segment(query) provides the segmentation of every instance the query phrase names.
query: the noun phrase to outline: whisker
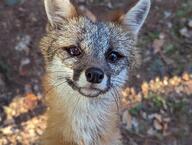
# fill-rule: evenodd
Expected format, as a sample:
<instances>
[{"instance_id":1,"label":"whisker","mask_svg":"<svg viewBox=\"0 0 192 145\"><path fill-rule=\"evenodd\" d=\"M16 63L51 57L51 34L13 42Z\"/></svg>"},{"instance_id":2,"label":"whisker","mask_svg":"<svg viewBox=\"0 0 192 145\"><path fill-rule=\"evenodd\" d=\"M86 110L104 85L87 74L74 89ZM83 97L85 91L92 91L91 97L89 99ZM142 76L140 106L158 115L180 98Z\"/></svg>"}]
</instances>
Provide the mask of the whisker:
<instances>
[{"instance_id":1,"label":"whisker","mask_svg":"<svg viewBox=\"0 0 192 145\"><path fill-rule=\"evenodd\" d=\"M67 81L64 81L58 84L58 85L56 85L57 84L57 82L51 86L53 86L54 87L47 90L45 93L47 95L52 90L56 88L59 86L67 82ZM56 86L55 86L56 85Z\"/></svg>"},{"instance_id":2,"label":"whisker","mask_svg":"<svg viewBox=\"0 0 192 145\"><path fill-rule=\"evenodd\" d=\"M114 90L115 88L117 95L118 93L118 98L117 96L118 99L118 103L120 100L120 96L121 96L119 92L115 87Z\"/></svg>"},{"instance_id":3,"label":"whisker","mask_svg":"<svg viewBox=\"0 0 192 145\"><path fill-rule=\"evenodd\" d=\"M73 104L74 106L73 110L71 114L73 117L73 115L75 111L76 110L81 98L79 96L75 104Z\"/></svg>"},{"instance_id":4,"label":"whisker","mask_svg":"<svg viewBox=\"0 0 192 145\"><path fill-rule=\"evenodd\" d=\"M116 82L112 84L119 87L121 87L123 83L121 82L114 81Z\"/></svg>"},{"instance_id":5,"label":"whisker","mask_svg":"<svg viewBox=\"0 0 192 145\"><path fill-rule=\"evenodd\" d=\"M119 84L123 84L123 82L119 80L111 80L114 82Z\"/></svg>"},{"instance_id":6,"label":"whisker","mask_svg":"<svg viewBox=\"0 0 192 145\"><path fill-rule=\"evenodd\" d=\"M114 92L116 95L115 96L115 100L117 107L118 113L119 111L119 99L117 98L119 98L117 93L114 87L113 88Z\"/></svg>"},{"instance_id":7,"label":"whisker","mask_svg":"<svg viewBox=\"0 0 192 145\"><path fill-rule=\"evenodd\" d=\"M116 98L115 91L113 87L112 88L112 92L111 93L115 103L116 103L117 110L119 110L119 106L117 101Z\"/></svg>"},{"instance_id":8,"label":"whisker","mask_svg":"<svg viewBox=\"0 0 192 145\"><path fill-rule=\"evenodd\" d=\"M66 71L47 71L47 73L51 73L64 72L68 72Z\"/></svg>"}]
</instances>

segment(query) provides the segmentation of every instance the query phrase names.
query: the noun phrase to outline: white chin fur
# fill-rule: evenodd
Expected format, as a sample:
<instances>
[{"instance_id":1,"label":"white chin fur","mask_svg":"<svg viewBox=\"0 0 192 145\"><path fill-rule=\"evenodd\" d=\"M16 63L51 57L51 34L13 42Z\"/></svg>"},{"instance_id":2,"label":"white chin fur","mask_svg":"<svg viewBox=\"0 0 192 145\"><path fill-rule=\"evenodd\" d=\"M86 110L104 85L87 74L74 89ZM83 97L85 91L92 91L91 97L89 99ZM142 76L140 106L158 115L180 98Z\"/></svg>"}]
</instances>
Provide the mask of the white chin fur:
<instances>
[{"instance_id":1,"label":"white chin fur","mask_svg":"<svg viewBox=\"0 0 192 145\"><path fill-rule=\"evenodd\" d=\"M95 89L82 88L81 87L80 92L86 96L95 97L99 95L100 93L100 91Z\"/></svg>"}]
</instances>

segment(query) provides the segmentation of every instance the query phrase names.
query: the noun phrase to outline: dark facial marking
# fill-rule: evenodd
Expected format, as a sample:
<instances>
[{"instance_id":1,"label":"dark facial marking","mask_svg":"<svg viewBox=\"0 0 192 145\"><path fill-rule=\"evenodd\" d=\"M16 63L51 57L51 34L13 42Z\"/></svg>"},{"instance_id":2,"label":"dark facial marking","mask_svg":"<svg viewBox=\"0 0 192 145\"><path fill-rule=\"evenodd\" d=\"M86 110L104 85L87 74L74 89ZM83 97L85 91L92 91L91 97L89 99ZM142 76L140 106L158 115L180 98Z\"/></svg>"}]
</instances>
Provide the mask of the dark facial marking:
<instances>
[{"instance_id":1,"label":"dark facial marking","mask_svg":"<svg viewBox=\"0 0 192 145\"><path fill-rule=\"evenodd\" d=\"M83 72L83 69L75 69L73 75L73 79L74 81L78 81L82 72Z\"/></svg>"}]
</instances>

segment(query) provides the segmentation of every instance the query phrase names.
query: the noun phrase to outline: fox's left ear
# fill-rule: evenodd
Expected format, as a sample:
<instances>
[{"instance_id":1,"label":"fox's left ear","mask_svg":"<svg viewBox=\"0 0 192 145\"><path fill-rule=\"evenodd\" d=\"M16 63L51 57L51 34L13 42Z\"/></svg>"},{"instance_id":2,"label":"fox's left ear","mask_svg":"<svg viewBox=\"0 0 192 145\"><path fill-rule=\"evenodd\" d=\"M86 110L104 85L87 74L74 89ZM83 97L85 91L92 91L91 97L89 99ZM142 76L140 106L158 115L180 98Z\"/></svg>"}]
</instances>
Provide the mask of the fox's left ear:
<instances>
[{"instance_id":1,"label":"fox's left ear","mask_svg":"<svg viewBox=\"0 0 192 145\"><path fill-rule=\"evenodd\" d=\"M128 11L121 19L121 24L125 25L133 34L137 35L143 24L149 12L150 7L151 5L151 1L149 0L139 0L139 2L137 2L135 6Z\"/></svg>"}]
</instances>

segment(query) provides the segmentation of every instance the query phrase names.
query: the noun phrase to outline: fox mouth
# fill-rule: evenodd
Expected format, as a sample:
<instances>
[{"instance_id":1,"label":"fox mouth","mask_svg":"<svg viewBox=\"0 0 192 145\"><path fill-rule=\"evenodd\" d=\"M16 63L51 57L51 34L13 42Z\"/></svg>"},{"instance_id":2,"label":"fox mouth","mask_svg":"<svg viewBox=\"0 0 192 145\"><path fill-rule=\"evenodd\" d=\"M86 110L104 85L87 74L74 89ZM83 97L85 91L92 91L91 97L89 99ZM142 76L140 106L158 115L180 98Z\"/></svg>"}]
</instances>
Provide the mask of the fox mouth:
<instances>
[{"instance_id":1,"label":"fox mouth","mask_svg":"<svg viewBox=\"0 0 192 145\"><path fill-rule=\"evenodd\" d=\"M77 91L82 95L86 97L88 97L93 98L98 96L102 94L105 94L110 89L109 84L105 90L103 90L90 86L92 87L80 87L77 85L76 84L76 83L71 80L67 78L66 79L68 84L73 90Z\"/></svg>"}]
</instances>

